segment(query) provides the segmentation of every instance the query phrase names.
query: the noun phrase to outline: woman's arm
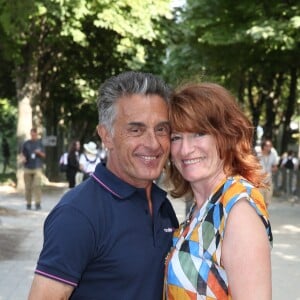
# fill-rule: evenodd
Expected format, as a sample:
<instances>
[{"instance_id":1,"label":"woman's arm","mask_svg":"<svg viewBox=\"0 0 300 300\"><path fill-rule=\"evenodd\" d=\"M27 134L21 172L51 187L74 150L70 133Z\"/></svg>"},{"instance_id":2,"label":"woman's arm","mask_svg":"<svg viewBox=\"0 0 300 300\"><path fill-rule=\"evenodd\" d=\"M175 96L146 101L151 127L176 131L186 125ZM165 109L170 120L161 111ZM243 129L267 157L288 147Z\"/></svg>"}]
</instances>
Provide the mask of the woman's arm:
<instances>
[{"instance_id":1,"label":"woman's arm","mask_svg":"<svg viewBox=\"0 0 300 300\"><path fill-rule=\"evenodd\" d=\"M229 287L233 300L268 300L272 299L271 258L270 245L266 231L262 221L255 211L250 205L246 199L241 199L233 207L228 217L222 249L222 253L221 260L228 277Z\"/></svg>"}]
</instances>

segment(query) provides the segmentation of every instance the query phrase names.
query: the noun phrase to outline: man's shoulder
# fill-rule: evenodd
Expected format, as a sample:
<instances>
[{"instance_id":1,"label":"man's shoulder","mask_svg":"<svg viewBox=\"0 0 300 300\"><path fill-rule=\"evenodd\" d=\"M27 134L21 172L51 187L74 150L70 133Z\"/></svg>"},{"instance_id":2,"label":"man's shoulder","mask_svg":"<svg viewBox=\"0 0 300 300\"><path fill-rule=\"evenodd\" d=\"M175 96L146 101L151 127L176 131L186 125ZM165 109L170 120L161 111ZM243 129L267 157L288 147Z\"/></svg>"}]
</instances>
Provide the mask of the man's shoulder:
<instances>
[{"instance_id":1,"label":"man's shoulder","mask_svg":"<svg viewBox=\"0 0 300 300\"><path fill-rule=\"evenodd\" d=\"M85 188L80 185L75 187L68 191L62 196L60 200L51 213L52 217L60 215L60 220L62 216L74 219L78 219L85 220L90 224L94 224L100 220L105 218L104 217L107 210L106 206L109 205L110 201L107 201L107 197L106 193L93 188L90 184L84 182Z\"/></svg>"},{"instance_id":2,"label":"man's shoulder","mask_svg":"<svg viewBox=\"0 0 300 300\"><path fill-rule=\"evenodd\" d=\"M108 202L104 200L111 194L105 189L100 186L101 185L96 184L92 178L89 178L82 183L66 192L62 197L60 201L61 204L67 204L84 209L87 207L96 203L99 204Z\"/></svg>"},{"instance_id":3,"label":"man's shoulder","mask_svg":"<svg viewBox=\"0 0 300 300\"><path fill-rule=\"evenodd\" d=\"M275 163L276 165L278 163L279 159L279 157L276 151L271 151L270 154L270 156Z\"/></svg>"},{"instance_id":4,"label":"man's shoulder","mask_svg":"<svg viewBox=\"0 0 300 300\"><path fill-rule=\"evenodd\" d=\"M23 146L27 146L31 141L32 140L26 140L23 142Z\"/></svg>"},{"instance_id":5,"label":"man's shoulder","mask_svg":"<svg viewBox=\"0 0 300 300\"><path fill-rule=\"evenodd\" d=\"M44 148L44 144L42 139L40 139L36 141L36 145L41 148L43 149Z\"/></svg>"}]
</instances>

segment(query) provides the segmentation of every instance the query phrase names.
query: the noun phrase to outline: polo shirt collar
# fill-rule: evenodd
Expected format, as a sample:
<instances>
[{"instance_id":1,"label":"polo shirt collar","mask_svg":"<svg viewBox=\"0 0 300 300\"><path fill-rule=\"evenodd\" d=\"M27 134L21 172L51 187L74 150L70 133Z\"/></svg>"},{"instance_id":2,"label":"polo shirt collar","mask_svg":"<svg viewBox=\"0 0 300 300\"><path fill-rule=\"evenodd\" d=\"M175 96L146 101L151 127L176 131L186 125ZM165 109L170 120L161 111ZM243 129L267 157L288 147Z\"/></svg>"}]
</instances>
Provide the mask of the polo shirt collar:
<instances>
[{"instance_id":1,"label":"polo shirt collar","mask_svg":"<svg viewBox=\"0 0 300 300\"><path fill-rule=\"evenodd\" d=\"M112 194L117 197L121 199L125 199L129 197L134 193L144 189L137 188L125 182L118 177L110 171L104 166L100 162L97 166L94 173L91 176L96 182ZM166 198L166 192L154 184L153 183L152 190L152 195L159 195L158 199L162 199Z\"/></svg>"}]
</instances>

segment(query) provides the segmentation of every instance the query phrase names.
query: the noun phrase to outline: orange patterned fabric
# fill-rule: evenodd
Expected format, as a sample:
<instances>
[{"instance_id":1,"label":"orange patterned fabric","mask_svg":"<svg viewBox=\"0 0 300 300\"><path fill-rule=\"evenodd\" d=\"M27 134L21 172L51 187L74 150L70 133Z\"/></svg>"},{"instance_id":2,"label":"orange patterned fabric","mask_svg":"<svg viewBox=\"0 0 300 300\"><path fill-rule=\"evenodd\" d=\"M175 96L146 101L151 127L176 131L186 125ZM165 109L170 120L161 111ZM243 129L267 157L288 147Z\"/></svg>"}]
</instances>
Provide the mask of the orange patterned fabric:
<instances>
[{"instance_id":1,"label":"orange patterned fabric","mask_svg":"<svg viewBox=\"0 0 300 300\"><path fill-rule=\"evenodd\" d=\"M173 249L166 267L166 299L171 300L203 299L210 300L226 300L231 299L226 272L221 263L221 251L227 218L234 204L241 199L247 199L252 207L253 206L265 225L267 236L272 244L272 235L271 228L263 198L259 191L255 188L247 181L239 176L228 178L221 184L202 207L195 217L189 222L194 209L192 208L190 215L184 223L175 231L173 239Z\"/></svg>"}]
</instances>

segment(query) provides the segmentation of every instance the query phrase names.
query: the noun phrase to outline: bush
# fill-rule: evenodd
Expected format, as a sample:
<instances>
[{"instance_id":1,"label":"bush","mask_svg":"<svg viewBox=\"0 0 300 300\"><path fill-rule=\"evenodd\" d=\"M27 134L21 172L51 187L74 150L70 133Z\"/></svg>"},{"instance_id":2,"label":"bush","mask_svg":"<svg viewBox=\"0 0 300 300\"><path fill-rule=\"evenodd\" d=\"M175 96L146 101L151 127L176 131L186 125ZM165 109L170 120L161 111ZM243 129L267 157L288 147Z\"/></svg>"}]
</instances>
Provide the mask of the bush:
<instances>
[{"instance_id":1,"label":"bush","mask_svg":"<svg viewBox=\"0 0 300 300\"><path fill-rule=\"evenodd\" d=\"M9 172L11 173L0 174L0 185L7 185L15 187L16 185L17 180L16 177L16 173L14 172Z\"/></svg>"}]
</instances>

